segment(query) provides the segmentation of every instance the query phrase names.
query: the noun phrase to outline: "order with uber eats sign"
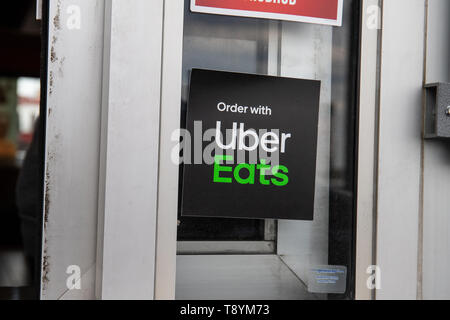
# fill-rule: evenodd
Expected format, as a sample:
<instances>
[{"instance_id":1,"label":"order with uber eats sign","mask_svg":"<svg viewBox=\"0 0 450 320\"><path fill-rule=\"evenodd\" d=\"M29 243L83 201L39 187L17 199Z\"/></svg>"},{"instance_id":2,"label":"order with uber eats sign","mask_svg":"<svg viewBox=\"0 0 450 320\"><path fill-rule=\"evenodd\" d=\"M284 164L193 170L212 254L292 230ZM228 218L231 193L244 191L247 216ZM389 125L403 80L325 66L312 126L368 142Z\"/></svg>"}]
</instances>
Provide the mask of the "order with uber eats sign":
<instances>
[{"instance_id":1,"label":"order with uber eats sign","mask_svg":"<svg viewBox=\"0 0 450 320\"><path fill-rule=\"evenodd\" d=\"M182 140L183 179L182 188L182 215L189 216L284 219L297 220L313 220L317 146L318 116L320 92L320 81L287 78L193 69L191 75L186 127Z\"/></svg>"}]
</instances>

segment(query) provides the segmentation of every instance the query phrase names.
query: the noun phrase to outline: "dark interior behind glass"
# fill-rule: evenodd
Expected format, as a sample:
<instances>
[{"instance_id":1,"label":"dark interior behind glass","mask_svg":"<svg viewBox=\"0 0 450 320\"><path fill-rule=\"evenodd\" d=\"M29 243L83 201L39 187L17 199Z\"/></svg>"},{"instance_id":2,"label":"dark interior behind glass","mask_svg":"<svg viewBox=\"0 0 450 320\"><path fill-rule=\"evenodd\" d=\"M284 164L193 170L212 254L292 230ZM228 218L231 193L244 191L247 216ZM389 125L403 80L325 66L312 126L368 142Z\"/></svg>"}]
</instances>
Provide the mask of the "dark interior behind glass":
<instances>
[{"instance_id":1,"label":"dark interior behind glass","mask_svg":"<svg viewBox=\"0 0 450 320\"><path fill-rule=\"evenodd\" d=\"M331 124L329 195L330 203L329 207L328 264L333 265L341 265L348 267L347 292L343 295L329 295L330 299L350 299L354 297L354 253L355 202L357 103L358 71L359 65L359 36L361 0L345 0L344 5L343 27L333 27L332 35ZM199 68L260 74L268 74L268 56L269 26L272 21L259 19L192 13L189 8L189 1L185 1L185 18L183 60L182 114L181 127L185 127L186 108L189 86L189 76L192 68ZM263 220L220 219L179 217L180 221L178 232L178 241L221 241L264 240L265 224Z\"/></svg>"}]
</instances>

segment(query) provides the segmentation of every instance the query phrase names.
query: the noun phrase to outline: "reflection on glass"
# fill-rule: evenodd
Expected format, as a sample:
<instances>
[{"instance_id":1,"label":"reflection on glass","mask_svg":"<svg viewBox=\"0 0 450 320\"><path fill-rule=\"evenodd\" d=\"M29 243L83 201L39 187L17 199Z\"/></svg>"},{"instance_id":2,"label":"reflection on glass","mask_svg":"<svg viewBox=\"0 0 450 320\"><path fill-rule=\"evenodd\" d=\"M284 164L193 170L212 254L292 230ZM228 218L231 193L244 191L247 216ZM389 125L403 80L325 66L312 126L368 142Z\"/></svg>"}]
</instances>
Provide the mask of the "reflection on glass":
<instances>
[{"instance_id":1,"label":"reflection on glass","mask_svg":"<svg viewBox=\"0 0 450 320\"><path fill-rule=\"evenodd\" d=\"M34 139L35 125L39 117L40 103L40 80L33 78L0 78L0 220L0 287L21 288L25 290L15 292L20 297L27 296L26 288L30 288L28 293L33 296L33 278L36 265L36 255L38 244L39 232L38 228L40 191L39 182L39 168L40 156L30 157L28 165L25 165L25 159ZM33 224L28 228L30 218L26 211L27 207L30 214L30 207L33 214Z\"/></svg>"},{"instance_id":2,"label":"reflection on glass","mask_svg":"<svg viewBox=\"0 0 450 320\"><path fill-rule=\"evenodd\" d=\"M185 118L189 84L190 71L194 68L198 68L227 71L267 74L268 66L268 43L269 21L258 19L245 19L234 17L191 13L189 9L189 1L186 0L185 13L183 51L182 114L181 127L185 127ZM178 240L193 241L239 241L273 240L273 226L269 229L263 220L233 219L203 218L179 217L180 223L178 230Z\"/></svg>"},{"instance_id":3,"label":"reflection on glass","mask_svg":"<svg viewBox=\"0 0 450 320\"><path fill-rule=\"evenodd\" d=\"M18 115L19 133L17 139L18 152L17 159L19 162L23 162L27 150L32 141L36 122L39 116L40 108L40 83L39 79L31 78L19 78L17 85L18 104L17 111Z\"/></svg>"},{"instance_id":4,"label":"reflection on glass","mask_svg":"<svg viewBox=\"0 0 450 320\"><path fill-rule=\"evenodd\" d=\"M185 114L188 94L190 70L197 68L272 75L297 78L321 80L321 90L315 200L315 217L313 222L280 220L276 224L269 221L228 219L192 218L180 217L181 222L178 232L178 240L213 241L268 240L275 241L274 254L280 263L280 269L287 267L300 282L292 299L353 298L353 266L354 184L356 97L360 1L350 0L344 2L343 27L334 27L321 25L192 13L189 9L190 1L186 0L184 30L182 114ZM178 268L178 286L177 297L189 299L191 292L182 289L190 287L203 291L195 296L202 298L223 298L224 296L213 288L202 287L201 283L209 283L208 273L215 274L215 279L235 273L232 279L235 289L248 280L239 277L239 258L215 257L210 267L200 266L206 271L199 276L192 266L203 261L198 251L199 258L185 259L190 263L181 263ZM307 293L308 278L311 268L324 265L339 265L347 268L347 292L342 295L317 295ZM275 293L264 292L273 299L285 293L289 285L281 281L275 283L279 291ZM246 289L242 288L242 292L236 291L234 298L245 296ZM222 265L216 270L214 263L219 260ZM257 298L260 293L252 292L252 298ZM258 257L254 256L250 261L256 264ZM273 267L267 262L267 270ZM185 123L184 117L181 122L182 128ZM270 281L266 278L260 280Z\"/></svg>"}]
</instances>

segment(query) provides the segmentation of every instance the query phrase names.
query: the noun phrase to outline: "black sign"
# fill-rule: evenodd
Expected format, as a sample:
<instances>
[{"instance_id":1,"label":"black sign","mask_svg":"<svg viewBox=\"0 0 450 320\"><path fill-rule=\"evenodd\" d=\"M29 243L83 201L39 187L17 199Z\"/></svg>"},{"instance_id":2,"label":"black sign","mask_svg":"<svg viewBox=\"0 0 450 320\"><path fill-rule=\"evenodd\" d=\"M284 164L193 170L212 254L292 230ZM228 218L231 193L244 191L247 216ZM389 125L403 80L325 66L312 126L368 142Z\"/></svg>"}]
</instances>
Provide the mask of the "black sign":
<instances>
[{"instance_id":1,"label":"black sign","mask_svg":"<svg viewBox=\"0 0 450 320\"><path fill-rule=\"evenodd\" d=\"M191 76L186 128L188 133L184 135L183 156L184 165L182 199L182 215L188 216L305 220L313 220L317 146L318 116L320 92L320 81L296 79L194 69Z\"/></svg>"}]
</instances>

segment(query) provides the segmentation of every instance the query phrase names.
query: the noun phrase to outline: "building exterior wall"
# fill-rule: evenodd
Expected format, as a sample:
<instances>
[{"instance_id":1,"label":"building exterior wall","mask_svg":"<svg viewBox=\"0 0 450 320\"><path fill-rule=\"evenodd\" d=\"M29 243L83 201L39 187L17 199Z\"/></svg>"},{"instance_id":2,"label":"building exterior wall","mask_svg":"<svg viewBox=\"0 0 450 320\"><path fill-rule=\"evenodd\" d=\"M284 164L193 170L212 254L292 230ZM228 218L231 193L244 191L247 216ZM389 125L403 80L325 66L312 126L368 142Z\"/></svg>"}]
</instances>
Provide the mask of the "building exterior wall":
<instances>
[{"instance_id":1,"label":"building exterior wall","mask_svg":"<svg viewBox=\"0 0 450 320\"><path fill-rule=\"evenodd\" d=\"M181 59L182 1L160 0L149 5L146 0L129 1L126 10L115 0L59 0L50 2L47 94L48 98L45 198L42 275L42 299L144 298L174 299L175 280L177 169L169 163L171 152L166 141L178 123ZM357 205L356 291L358 299L415 299L450 298L450 283L441 276L450 268L449 209L448 193L450 188L448 142L423 140L423 85L432 82L449 82L449 23L450 3L446 0L364 0L361 50L358 200ZM126 163L128 167L147 168L147 181L130 172L133 178L127 188L117 188L120 178L113 173ZM373 264L381 270L381 288L375 292L366 288L367 268ZM82 290L69 290L66 285L68 266L80 266ZM381 5L381 30L367 29L373 6ZM67 24L73 4L81 9L81 29L69 28ZM123 119L125 111L146 116L154 125L131 128L129 124L139 122L136 118ZM140 160L133 148L139 143L147 146L147 157ZM152 101L151 107L126 98L127 92L134 92L136 99ZM130 203L117 203L120 194L130 199ZM129 157L119 151L125 149L133 151ZM124 214L128 214L129 223L124 223ZM126 143L136 137L135 145ZM130 252L135 245L140 251ZM151 20L144 12L151 12ZM137 270L131 276L128 270Z\"/></svg>"},{"instance_id":2,"label":"building exterior wall","mask_svg":"<svg viewBox=\"0 0 450 320\"><path fill-rule=\"evenodd\" d=\"M425 22L425 0L384 0L383 5L382 38L380 51L381 55L378 132L377 231L377 249L376 264L380 267L382 274L382 289L376 292L377 299L415 299L417 294L418 231L420 203L419 204L421 157L422 99ZM401 14L406 9L408 14Z\"/></svg>"}]
</instances>

